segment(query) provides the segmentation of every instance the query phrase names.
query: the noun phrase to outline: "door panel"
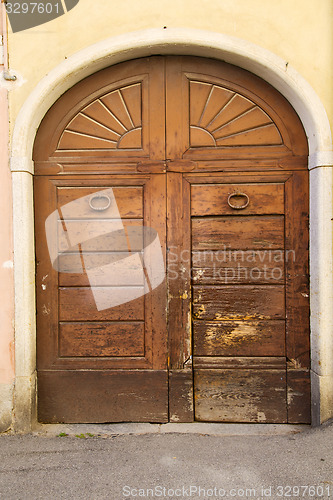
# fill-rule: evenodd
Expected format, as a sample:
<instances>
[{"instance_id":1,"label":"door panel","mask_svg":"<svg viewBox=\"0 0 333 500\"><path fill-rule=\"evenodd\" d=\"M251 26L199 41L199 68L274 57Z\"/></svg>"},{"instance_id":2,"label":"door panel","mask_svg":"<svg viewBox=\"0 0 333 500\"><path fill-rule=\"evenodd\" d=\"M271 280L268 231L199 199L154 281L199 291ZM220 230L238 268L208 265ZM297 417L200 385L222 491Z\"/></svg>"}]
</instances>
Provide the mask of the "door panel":
<instances>
[{"instance_id":1,"label":"door panel","mask_svg":"<svg viewBox=\"0 0 333 500\"><path fill-rule=\"evenodd\" d=\"M41 210L36 228L37 239L36 252L37 257L38 325L39 415L44 422L89 422L90 405L97 407L95 421L125 421L133 419L133 411L128 408L135 397L138 418L143 421L165 421L168 417L168 387L165 320L166 300L164 273L157 287L150 281L151 292L147 293L147 283L150 277L149 256L144 260L145 248L150 242L141 227L154 228L165 260L165 177L161 175L146 175L135 178L122 176L77 178L58 178L40 177L35 180L36 207ZM110 213L105 192L113 196L114 212ZM56 246L57 265L50 266L50 257L54 256L53 242ZM96 384L92 401L85 401L92 384ZM138 229L138 233L131 238L130 228ZM116 206L120 219L114 219ZM158 196L159 201L153 200L152 193ZM119 231L119 224L123 225L123 230ZM51 400L46 394L53 395ZM145 406L148 411L143 415Z\"/></svg>"},{"instance_id":2,"label":"door panel","mask_svg":"<svg viewBox=\"0 0 333 500\"><path fill-rule=\"evenodd\" d=\"M241 319L245 318L249 320L264 319L280 319L285 317L285 305L284 288L282 285L270 286L260 285L254 286L246 285L220 286L208 285L204 287L193 285L193 316L198 319L207 320L224 320Z\"/></svg>"},{"instance_id":3,"label":"door panel","mask_svg":"<svg viewBox=\"0 0 333 500\"><path fill-rule=\"evenodd\" d=\"M193 320L193 356L285 356L285 321L283 320L236 321L227 320L219 321L205 321Z\"/></svg>"},{"instance_id":4,"label":"door panel","mask_svg":"<svg viewBox=\"0 0 333 500\"><path fill-rule=\"evenodd\" d=\"M165 371L148 371L134 370L122 371L102 370L98 371L90 370L78 371L64 370L58 371L46 370L39 373L38 387L39 393L39 402L38 415L41 422L66 422L70 423L81 422L109 422L130 421L153 422L164 422L168 420L168 414L166 402L168 397L167 375Z\"/></svg>"},{"instance_id":5,"label":"door panel","mask_svg":"<svg viewBox=\"0 0 333 500\"><path fill-rule=\"evenodd\" d=\"M73 287L69 288L59 288L59 317L60 321L83 321L87 318L92 321L96 321L103 320L108 321L112 320L117 321L121 320L125 318L132 321L144 319L144 302L142 294L138 299L134 300L129 304L126 302L120 305L100 310L96 309L96 301L93 294L94 289L88 288L80 288ZM105 296L105 300L112 302L113 294L113 287L101 287L96 291ZM134 291L143 294L145 289L136 287ZM120 290L116 290L117 295ZM127 294L125 289L124 294Z\"/></svg>"},{"instance_id":6,"label":"door panel","mask_svg":"<svg viewBox=\"0 0 333 500\"><path fill-rule=\"evenodd\" d=\"M43 422L114 422L118 421L173 422L209 421L220 422L309 422L310 395L309 374L308 203L307 140L295 111L278 92L256 76L228 64L195 57L169 56L138 59L103 70L79 82L54 104L41 123L34 148L35 174L38 394L38 416Z\"/></svg>"},{"instance_id":7,"label":"door panel","mask_svg":"<svg viewBox=\"0 0 333 500\"><path fill-rule=\"evenodd\" d=\"M81 356L85 357L110 356L144 356L144 326L143 322L136 321L126 322L123 321L119 322L61 322L59 332L59 353L60 357L72 357Z\"/></svg>"},{"instance_id":8,"label":"door panel","mask_svg":"<svg viewBox=\"0 0 333 500\"><path fill-rule=\"evenodd\" d=\"M227 422L263 422L268 423L277 422L282 423L287 421L286 396L286 374L284 366L282 369L269 370L265 369L228 369L224 370L216 369L194 370L195 403L195 418L200 421Z\"/></svg>"},{"instance_id":9,"label":"door panel","mask_svg":"<svg viewBox=\"0 0 333 500\"><path fill-rule=\"evenodd\" d=\"M221 217L217 218L198 218L192 219L192 241L194 251L199 250L205 251L209 250L224 251L225 249L236 250L282 249L284 244L284 221L283 216L264 216L258 217L254 216L246 217Z\"/></svg>"},{"instance_id":10,"label":"door panel","mask_svg":"<svg viewBox=\"0 0 333 500\"><path fill-rule=\"evenodd\" d=\"M246 215L251 214L284 214L284 189L282 184L276 184L268 183L266 184L227 184L223 185L219 184L211 184L207 185L197 184L192 186L191 191L191 216L201 215L199 216L208 215L212 216L222 214L235 215L235 210L242 210L242 214ZM248 203L244 208L241 207ZM243 193L246 189L246 195Z\"/></svg>"},{"instance_id":11,"label":"door panel","mask_svg":"<svg viewBox=\"0 0 333 500\"><path fill-rule=\"evenodd\" d=\"M306 210L304 201L300 203L304 208L299 209L292 203L293 187L301 182L299 176L306 180L306 175L290 173L282 174L272 185L269 175L260 174L260 181L255 173L248 177L245 184L243 174L237 174L239 183L235 183L235 174L206 175L186 174L186 178L191 186L192 268L192 310L194 393L194 414L196 420L209 421L278 422L297 421L308 421L308 414L304 413L304 406L286 395L297 393L295 386L299 384L302 401L308 400L309 392L306 379L308 372L308 362L304 357L298 367L295 360L293 366L288 356L288 336L289 322L295 322L303 307L290 302L296 298L288 293L289 288L297 280L305 287L307 262L307 254L301 238L299 243L294 242L295 228L290 220L302 220L301 210ZM241 200L241 206L227 203L230 193L241 193L247 204ZM293 327L303 339L301 343L308 354L306 324L303 333ZM287 271L295 265L304 270L297 278ZM303 185L304 193L308 189Z\"/></svg>"},{"instance_id":12,"label":"door panel","mask_svg":"<svg viewBox=\"0 0 333 500\"><path fill-rule=\"evenodd\" d=\"M165 146L164 72L165 62L163 58L153 57L131 61L105 69L83 80L65 93L52 107L45 117L39 130L39 136L34 146L34 161L47 163L50 158L71 163L79 163L70 169L78 172L82 171L82 165L92 157L95 165L97 157L102 162L126 162L133 161L144 158L164 158ZM48 168L47 164L38 164L37 172L41 166L42 171Z\"/></svg>"},{"instance_id":13,"label":"door panel","mask_svg":"<svg viewBox=\"0 0 333 500\"><path fill-rule=\"evenodd\" d=\"M193 281L198 285L208 284L209 285L215 285L227 283L244 284L284 284L284 263L282 257L283 253L282 250L227 250L223 248L222 250L211 250L193 251L192 260L193 265L192 269Z\"/></svg>"},{"instance_id":14,"label":"door panel","mask_svg":"<svg viewBox=\"0 0 333 500\"><path fill-rule=\"evenodd\" d=\"M169 331L168 348L169 372L169 417L171 421L193 421L193 383L192 360L191 299L191 260L190 256L191 248L190 192L190 185L180 172L167 172L167 233L168 237L167 246L168 253L167 268L168 292L168 327Z\"/></svg>"},{"instance_id":15,"label":"door panel","mask_svg":"<svg viewBox=\"0 0 333 500\"><path fill-rule=\"evenodd\" d=\"M112 187L116 200L119 213L122 219L143 219L143 186ZM98 188L75 187L59 187L57 194L58 204L60 207L86 196L91 196L95 193L99 193L102 189ZM66 217L67 220L79 218L90 219L97 219L95 218L107 219L112 218L112 206L99 212L92 210L88 203L84 204L72 204L70 213ZM100 207L96 205L95 208L103 208L102 204L103 200L100 200ZM98 204L98 198L93 202ZM127 201L131 200L130 206Z\"/></svg>"},{"instance_id":16,"label":"door panel","mask_svg":"<svg viewBox=\"0 0 333 500\"><path fill-rule=\"evenodd\" d=\"M193 57L170 57L166 78L166 101L172 100L166 114L171 116L167 124L167 158L180 157L204 161L216 160L215 166L227 164L227 168L233 168L246 157L254 159L251 166L247 163L247 168L256 169L260 158L279 158L280 168L284 168L281 159L289 156L291 151L300 156L306 154L307 147L304 141L304 131L297 117L291 111L290 104L276 91L266 86L265 82L249 73L221 62ZM175 115L177 120L171 119Z\"/></svg>"}]
</instances>

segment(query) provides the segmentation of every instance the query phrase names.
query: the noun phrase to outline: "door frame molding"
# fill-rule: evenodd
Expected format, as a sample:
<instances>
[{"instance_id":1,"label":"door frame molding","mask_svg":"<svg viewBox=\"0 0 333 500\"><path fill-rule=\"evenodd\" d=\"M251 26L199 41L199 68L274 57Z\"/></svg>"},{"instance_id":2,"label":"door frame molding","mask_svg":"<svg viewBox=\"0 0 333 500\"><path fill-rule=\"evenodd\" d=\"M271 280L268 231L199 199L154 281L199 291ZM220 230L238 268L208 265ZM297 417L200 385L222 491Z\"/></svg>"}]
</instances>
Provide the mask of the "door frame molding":
<instances>
[{"instance_id":1,"label":"door frame molding","mask_svg":"<svg viewBox=\"0 0 333 500\"><path fill-rule=\"evenodd\" d=\"M310 274L312 414L313 425L318 425L333 416L333 338L333 315L331 306L333 299L333 251L331 218L333 211L332 184L333 161L332 140L329 120L321 100L306 80L284 60L263 48L245 40L214 32L183 28L162 29L158 28L129 33L107 39L85 48L68 58L53 69L38 83L21 108L14 125L11 147L11 164L13 187L14 271L15 289L15 366L14 413L13 428L17 431L27 431L37 422L36 407L36 333L34 227L32 182L33 178L32 150L38 126L48 110L63 93L82 79L106 67L128 60L157 54L180 55L189 55L219 59L252 72L268 82L284 95L298 113L307 135L309 144L310 194Z\"/></svg>"}]
</instances>

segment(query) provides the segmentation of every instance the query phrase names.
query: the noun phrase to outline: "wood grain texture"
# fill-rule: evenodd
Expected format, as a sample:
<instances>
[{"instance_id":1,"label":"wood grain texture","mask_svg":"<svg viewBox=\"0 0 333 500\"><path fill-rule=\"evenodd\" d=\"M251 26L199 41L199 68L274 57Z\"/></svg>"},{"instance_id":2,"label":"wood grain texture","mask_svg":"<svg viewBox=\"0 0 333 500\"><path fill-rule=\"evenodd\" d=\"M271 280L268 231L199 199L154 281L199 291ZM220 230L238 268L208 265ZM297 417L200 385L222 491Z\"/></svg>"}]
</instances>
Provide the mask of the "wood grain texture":
<instances>
[{"instance_id":1,"label":"wood grain texture","mask_svg":"<svg viewBox=\"0 0 333 500\"><path fill-rule=\"evenodd\" d=\"M284 220L283 216L255 216L243 217L239 216L229 217L220 216L222 217L196 218L192 218L192 246L193 250L218 250L235 249L239 250L276 249L280 249L284 247Z\"/></svg>"},{"instance_id":2,"label":"wood grain texture","mask_svg":"<svg viewBox=\"0 0 333 500\"><path fill-rule=\"evenodd\" d=\"M291 156L291 150L296 155L307 154L307 142L304 136L304 131L288 102L271 87L261 80L238 68L216 61L192 57L184 57L177 60L183 72L182 91L175 93L174 106L183 111L183 128L179 137L183 137L183 157L197 159L217 159L225 154L234 159L240 156L258 159L263 157L282 156ZM167 64L167 75L169 69Z\"/></svg>"},{"instance_id":3,"label":"wood grain texture","mask_svg":"<svg viewBox=\"0 0 333 500\"><path fill-rule=\"evenodd\" d=\"M221 215L234 214L232 215L265 214L284 214L284 188L283 184L255 184L250 183L246 184L195 184L191 186L191 216ZM228 197L236 192L245 193L248 197L249 205L241 210L231 208L228 202Z\"/></svg>"},{"instance_id":4,"label":"wood grain texture","mask_svg":"<svg viewBox=\"0 0 333 500\"><path fill-rule=\"evenodd\" d=\"M51 158L68 158L79 157L87 160L106 157L115 158L126 162L130 158L161 156L164 146L165 109L164 104L164 58L151 57L112 66L86 78L70 89L55 103L44 118L39 131L40 142L36 143L34 149L34 160L47 160ZM152 109L158 111L152 114Z\"/></svg>"},{"instance_id":5,"label":"wood grain texture","mask_svg":"<svg viewBox=\"0 0 333 500\"><path fill-rule=\"evenodd\" d=\"M309 286L309 182L308 173L302 172L295 172L292 177L286 184L286 248L291 250L290 257L286 261L286 291L287 321L286 326L287 358L298 368L308 369L310 365L310 319Z\"/></svg>"},{"instance_id":6,"label":"wood grain texture","mask_svg":"<svg viewBox=\"0 0 333 500\"><path fill-rule=\"evenodd\" d=\"M59 355L62 357L89 357L132 356L144 356L144 323L140 322L125 322L91 322L60 323L59 334Z\"/></svg>"},{"instance_id":7,"label":"wood grain texture","mask_svg":"<svg viewBox=\"0 0 333 500\"><path fill-rule=\"evenodd\" d=\"M191 239L190 222L190 186L180 173L172 172L167 174L168 184L168 205L167 209L168 225L168 312L169 338L169 350L170 368L174 370L182 369L185 363L192 353L191 314L190 316L191 302L191 263L189 258L187 258L189 252ZM187 252L182 251L187 248Z\"/></svg>"},{"instance_id":8,"label":"wood grain texture","mask_svg":"<svg viewBox=\"0 0 333 500\"><path fill-rule=\"evenodd\" d=\"M166 371L145 371L141 370L115 371L70 371L51 371L47 370L38 372L38 421L45 423L96 423L119 422L153 422L162 423L168 421L168 388Z\"/></svg>"},{"instance_id":9,"label":"wood grain texture","mask_svg":"<svg viewBox=\"0 0 333 500\"><path fill-rule=\"evenodd\" d=\"M58 260L59 278L59 286L64 287L74 286L75 287L83 286L88 287L91 285L86 270L94 270L94 278L100 286L112 286L125 284L128 286L144 286L145 280L141 259L134 258L130 252L105 252L101 253L95 252L82 252L80 253L65 253L59 256ZM110 265L116 266L116 272L110 272Z\"/></svg>"},{"instance_id":10,"label":"wood grain texture","mask_svg":"<svg viewBox=\"0 0 333 500\"><path fill-rule=\"evenodd\" d=\"M311 423L311 391L310 370L295 370L289 367L287 371L287 391L288 413L288 423Z\"/></svg>"},{"instance_id":11,"label":"wood grain texture","mask_svg":"<svg viewBox=\"0 0 333 500\"><path fill-rule=\"evenodd\" d=\"M81 109L77 115L73 117L63 132L61 137L57 146L57 150L74 150L78 148L82 150L115 149L141 149L142 145L142 81L131 85L122 87L103 95L101 95L94 101Z\"/></svg>"},{"instance_id":12,"label":"wood grain texture","mask_svg":"<svg viewBox=\"0 0 333 500\"><path fill-rule=\"evenodd\" d=\"M83 252L114 252L141 251L144 246L144 233L142 229L143 223L142 219L110 219L106 220L90 219L73 220L58 221L58 251L61 253L72 251L77 253L79 241Z\"/></svg>"},{"instance_id":13,"label":"wood grain texture","mask_svg":"<svg viewBox=\"0 0 333 500\"><path fill-rule=\"evenodd\" d=\"M246 422L287 423L286 398L286 387L285 370L278 369L274 370L251 370L241 369L237 370L229 369L224 370L216 369L199 369L194 371L194 386L195 418L200 421L223 422Z\"/></svg>"},{"instance_id":14,"label":"wood grain texture","mask_svg":"<svg viewBox=\"0 0 333 500\"><path fill-rule=\"evenodd\" d=\"M193 379L192 366L190 369L176 370L169 370L169 422L193 422L194 418L193 393Z\"/></svg>"},{"instance_id":15,"label":"wood grain texture","mask_svg":"<svg viewBox=\"0 0 333 500\"><path fill-rule=\"evenodd\" d=\"M284 266L285 254L283 250L232 250L226 249L218 251L198 251L196 250L192 252L192 279L194 284L226 284L230 283L239 284L284 284L285 279Z\"/></svg>"},{"instance_id":16,"label":"wood grain texture","mask_svg":"<svg viewBox=\"0 0 333 500\"><path fill-rule=\"evenodd\" d=\"M142 295L136 299L114 307L98 310L96 304L91 288L79 288L72 287L68 288L59 288L59 321L120 321L124 320L131 321L144 319L144 304L143 289L138 287L94 287L104 296L106 301L109 299L112 303L112 297L122 294L126 299L126 294L130 292L130 288Z\"/></svg>"},{"instance_id":17,"label":"wood grain texture","mask_svg":"<svg viewBox=\"0 0 333 500\"><path fill-rule=\"evenodd\" d=\"M190 112L190 143L191 147L213 146L217 147L221 146L264 145L282 145L282 139L278 129L269 116L254 102L240 93L233 92L226 88L205 82L189 80Z\"/></svg>"},{"instance_id":18,"label":"wood grain texture","mask_svg":"<svg viewBox=\"0 0 333 500\"><path fill-rule=\"evenodd\" d=\"M94 187L72 186L74 187L58 187L57 194L58 205L60 208L68 203L85 198L83 203L72 203L70 213L66 218L70 217L74 219L79 218L87 219L106 218L113 217L113 207L111 206L106 210L99 212L92 209L89 205L89 201L95 194L102 193L104 190L102 186L98 188ZM116 202L120 217L126 219L143 218L143 187L129 186L110 186ZM109 187L105 189L111 189Z\"/></svg>"},{"instance_id":19,"label":"wood grain texture","mask_svg":"<svg viewBox=\"0 0 333 500\"><path fill-rule=\"evenodd\" d=\"M193 286L193 315L195 319L208 320L241 320L284 319L285 313L285 297L283 285L269 286L260 285L256 286L245 285L235 286L205 286Z\"/></svg>"},{"instance_id":20,"label":"wood grain texture","mask_svg":"<svg viewBox=\"0 0 333 500\"><path fill-rule=\"evenodd\" d=\"M193 365L194 369L235 369L235 374L239 368L240 369L254 370L261 369L286 369L286 358L273 356L269 357L261 356L252 356L248 357L244 356L240 357L230 356L193 356Z\"/></svg>"},{"instance_id":21,"label":"wood grain texture","mask_svg":"<svg viewBox=\"0 0 333 500\"><path fill-rule=\"evenodd\" d=\"M272 320L270 321L193 321L193 354L197 356L285 356L285 322L282 320Z\"/></svg>"}]
</instances>

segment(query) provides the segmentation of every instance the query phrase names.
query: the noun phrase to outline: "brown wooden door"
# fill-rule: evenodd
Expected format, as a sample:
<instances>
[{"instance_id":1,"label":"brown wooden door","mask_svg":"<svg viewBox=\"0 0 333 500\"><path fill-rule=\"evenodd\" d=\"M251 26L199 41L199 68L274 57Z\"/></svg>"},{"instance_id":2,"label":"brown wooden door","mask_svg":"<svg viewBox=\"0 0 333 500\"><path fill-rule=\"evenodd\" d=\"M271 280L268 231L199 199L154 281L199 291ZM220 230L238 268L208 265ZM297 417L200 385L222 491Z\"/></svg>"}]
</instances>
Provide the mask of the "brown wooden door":
<instances>
[{"instance_id":1,"label":"brown wooden door","mask_svg":"<svg viewBox=\"0 0 333 500\"><path fill-rule=\"evenodd\" d=\"M307 239L294 239L294 235L302 232L299 222L307 202L300 199L296 204L292 194L295 182L302 187L303 193L307 192L306 173L270 173L263 174L226 174L201 177L195 175L187 177L191 191L193 329L194 398L196 419L207 421L230 421L287 422L293 411L301 409L294 400L295 392L291 384L287 389L287 378L293 374L289 372L289 361L303 358L304 321L298 318L298 306L291 291L296 280L300 280L299 258L307 251ZM307 377L307 372L298 372L298 377Z\"/></svg>"},{"instance_id":2,"label":"brown wooden door","mask_svg":"<svg viewBox=\"0 0 333 500\"><path fill-rule=\"evenodd\" d=\"M297 116L281 95L257 77L227 64L198 58L169 56L148 58L121 64L85 79L61 97L43 120L34 146L36 212L38 392L39 420L47 422L152 421L309 422L308 248L308 179L306 167L307 141ZM57 266L50 257L50 241L57 242ZM120 269L121 284L110 270ZM144 251L151 244L155 253Z\"/></svg>"}]
</instances>

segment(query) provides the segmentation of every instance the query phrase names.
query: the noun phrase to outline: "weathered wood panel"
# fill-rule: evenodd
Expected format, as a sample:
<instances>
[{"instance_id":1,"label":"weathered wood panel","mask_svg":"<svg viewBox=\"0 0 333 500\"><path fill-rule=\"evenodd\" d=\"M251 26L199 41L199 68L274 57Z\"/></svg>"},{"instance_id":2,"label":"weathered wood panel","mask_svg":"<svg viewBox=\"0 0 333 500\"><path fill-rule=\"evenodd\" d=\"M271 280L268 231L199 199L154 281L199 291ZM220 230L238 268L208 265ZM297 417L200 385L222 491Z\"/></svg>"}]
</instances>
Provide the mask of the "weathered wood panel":
<instances>
[{"instance_id":1,"label":"weathered wood panel","mask_svg":"<svg viewBox=\"0 0 333 500\"><path fill-rule=\"evenodd\" d=\"M128 252L117 252L93 253L84 252L76 254L71 253L59 255L58 262L59 268L62 272L59 273L59 286L65 287L72 286L76 287L83 286L88 286L97 283L101 286L112 286L116 285L137 286L144 286L145 280L141 259ZM93 271L94 277L93 283L90 283L87 273L82 271L87 269Z\"/></svg>"},{"instance_id":2,"label":"weathered wood panel","mask_svg":"<svg viewBox=\"0 0 333 500\"><path fill-rule=\"evenodd\" d=\"M287 391L288 413L288 423L311 423L311 393L310 370L298 370L288 369L287 374Z\"/></svg>"},{"instance_id":3,"label":"weathered wood panel","mask_svg":"<svg viewBox=\"0 0 333 500\"><path fill-rule=\"evenodd\" d=\"M261 158L283 157L307 153L307 143L302 126L290 105L283 97L261 80L237 68L222 64L220 61L204 60L193 57L181 57L171 64L171 57L167 73L177 65L181 66L184 81L175 78L172 108L179 111L174 113L175 117L182 111L183 119L182 127L178 131L179 141L182 145L181 152L183 158L210 160L225 158L249 159L248 164L252 166ZM222 150L218 147L229 145L233 146ZM193 134L195 130L195 137L191 137L188 128ZM203 89L200 96L198 90L199 86ZM170 74L171 81L174 74ZM262 117L258 122L258 115ZM250 148L245 146L251 144Z\"/></svg>"},{"instance_id":4,"label":"weathered wood panel","mask_svg":"<svg viewBox=\"0 0 333 500\"><path fill-rule=\"evenodd\" d=\"M194 369L252 369L286 369L286 358L279 356L280 357L274 356L269 357L261 356L240 357L218 356L193 356L193 365Z\"/></svg>"},{"instance_id":5,"label":"weathered wood panel","mask_svg":"<svg viewBox=\"0 0 333 500\"><path fill-rule=\"evenodd\" d=\"M144 323L140 322L125 322L102 322L88 322L60 323L59 328L59 355L63 357L88 357L97 356L101 357L116 356L144 356Z\"/></svg>"},{"instance_id":6,"label":"weathered wood panel","mask_svg":"<svg viewBox=\"0 0 333 500\"><path fill-rule=\"evenodd\" d=\"M286 328L287 356L297 368L306 369L310 367L310 310L309 287L309 222L308 218L309 208L309 183L308 172L294 172L292 177L286 184L286 248L292 250L290 258L286 260L286 295L287 317Z\"/></svg>"},{"instance_id":7,"label":"weathered wood panel","mask_svg":"<svg viewBox=\"0 0 333 500\"><path fill-rule=\"evenodd\" d=\"M193 250L218 250L235 249L237 250L278 249L284 248L284 216L265 216L231 217L227 216L222 217L196 218L192 219L192 246Z\"/></svg>"},{"instance_id":8,"label":"weathered wood panel","mask_svg":"<svg viewBox=\"0 0 333 500\"><path fill-rule=\"evenodd\" d=\"M280 285L273 286L267 285L261 285L255 286L247 285L231 286L227 285L223 286L193 286L193 315L195 319L210 320L240 320L283 319L285 314L285 301L284 286Z\"/></svg>"},{"instance_id":9,"label":"weathered wood panel","mask_svg":"<svg viewBox=\"0 0 333 500\"><path fill-rule=\"evenodd\" d=\"M287 422L286 395L286 370L276 369L272 370L220 369L199 369L194 371L194 386L195 418L200 421L223 422L246 422L283 423Z\"/></svg>"},{"instance_id":10,"label":"weathered wood panel","mask_svg":"<svg viewBox=\"0 0 333 500\"><path fill-rule=\"evenodd\" d=\"M191 241L190 216L190 186L181 173L173 172L167 174L167 190L168 196L167 207L168 265L168 317L169 339L168 347L169 351L170 369L175 370L181 370L192 353L191 317L190 313L191 305L191 262L189 257ZM187 252L182 251L187 248Z\"/></svg>"},{"instance_id":11,"label":"weathered wood panel","mask_svg":"<svg viewBox=\"0 0 333 500\"><path fill-rule=\"evenodd\" d=\"M272 320L270 321L193 321L193 354L197 356L285 356L285 322L282 320Z\"/></svg>"},{"instance_id":12,"label":"weathered wood panel","mask_svg":"<svg viewBox=\"0 0 333 500\"><path fill-rule=\"evenodd\" d=\"M284 214L284 184L256 184L248 183L246 184L195 184L191 186L191 215L194 216L232 215L267 214ZM234 209L228 203L228 196L238 192L248 195L248 206L241 209ZM247 197L242 197L245 201Z\"/></svg>"},{"instance_id":13,"label":"weathered wood panel","mask_svg":"<svg viewBox=\"0 0 333 500\"><path fill-rule=\"evenodd\" d=\"M112 297L119 297L121 293L125 299L130 292L131 288L143 295L136 299L117 306L106 309L98 310L96 304L91 288L79 288L72 287L68 288L59 288L59 321L120 321L125 319L127 321L140 320L144 320L144 302L143 291L140 287L95 287L101 295L100 296L101 300L112 303Z\"/></svg>"},{"instance_id":14,"label":"weathered wood panel","mask_svg":"<svg viewBox=\"0 0 333 500\"><path fill-rule=\"evenodd\" d=\"M73 251L77 253L79 243L83 252L100 252L104 251L108 252L139 251L143 250L144 240L144 233L142 227L143 223L141 219L128 219L122 220L118 219L100 220L93 219L87 220L68 220L58 222L58 248L59 252Z\"/></svg>"},{"instance_id":15,"label":"weathered wood panel","mask_svg":"<svg viewBox=\"0 0 333 500\"><path fill-rule=\"evenodd\" d=\"M194 419L193 394L193 376L192 369L187 368L183 370L169 370L169 422L192 422Z\"/></svg>"},{"instance_id":16,"label":"weathered wood panel","mask_svg":"<svg viewBox=\"0 0 333 500\"><path fill-rule=\"evenodd\" d=\"M58 187L57 192L57 201L60 208L69 203L77 201L71 204L70 213L66 214L66 218L109 218L114 216L114 207L111 203L110 207L99 212L91 208L89 202L96 194L101 193L105 190L111 190L116 202L119 213L122 218L143 218L143 188L134 186L109 186L105 187L87 186L77 186L73 187ZM105 205L106 200L103 200Z\"/></svg>"},{"instance_id":17,"label":"weathered wood panel","mask_svg":"<svg viewBox=\"0 0 333 500\"><path fill-rule=\"evenodd\" d=\"M47 160L52 156L56 157L79 158L81 164L87 164L91 158L104 160L117 159L128 163L130 158L161 157L165 150L165 131L164 59L157 57L147 58L118 64L89 76L64 93L58 101L54 104L45 117L39 131L39 136L34 148L34 160ZM114 132L118 133L117 142L98 140L91 141L84 133L74 134L67 131L64 135L71 136L71 141L66 144L61 143L60 148L67 147L74 148L69 150L57 149L59 143L66 127L69 122L69 130L77 115L79 110L91 118L90 124L100 123L99 130ZM133 99L130 103L128 92L134 92L136 103L133 107ZM139 116L142 125L134 128ZM96 171L95 164L89 171ZM137 86L141 86L140 98ZM111 106L112 112L108 112L107 106ZM59 123L64 123L64 127L59 127ZM142 126L142 140L140 138ZM117 119L112 118L117 115Z\"/></svg>"},{"instance_id":18,"label":"weathered wood panel","mask_svg":"<svg viewBox=\"0 0 333 500\"><path fill-rule=\"evenodd\" d=\"M135 422L168 422L168 380L166 371L146 371L142 370L102 371L83 370L79 371L54 371L47 370L38 372L38 421L45 423L76 423Z\"/></svg>"},{"instance_id":19,"label":"weathered wood panel","mask_svg":"<svg viewBox=\"0 0 333 500\"><path fill-rule=\"evenodd\" d=\"M230 250L226 249L218 251L193 251L192 256L193 267L192 271L193 284L225 284L229 283L240 284L247 284L251 283L264 284L280 284L284 283L284 266L285 254L283 250Z\"/></svg>"}]
</instances>

